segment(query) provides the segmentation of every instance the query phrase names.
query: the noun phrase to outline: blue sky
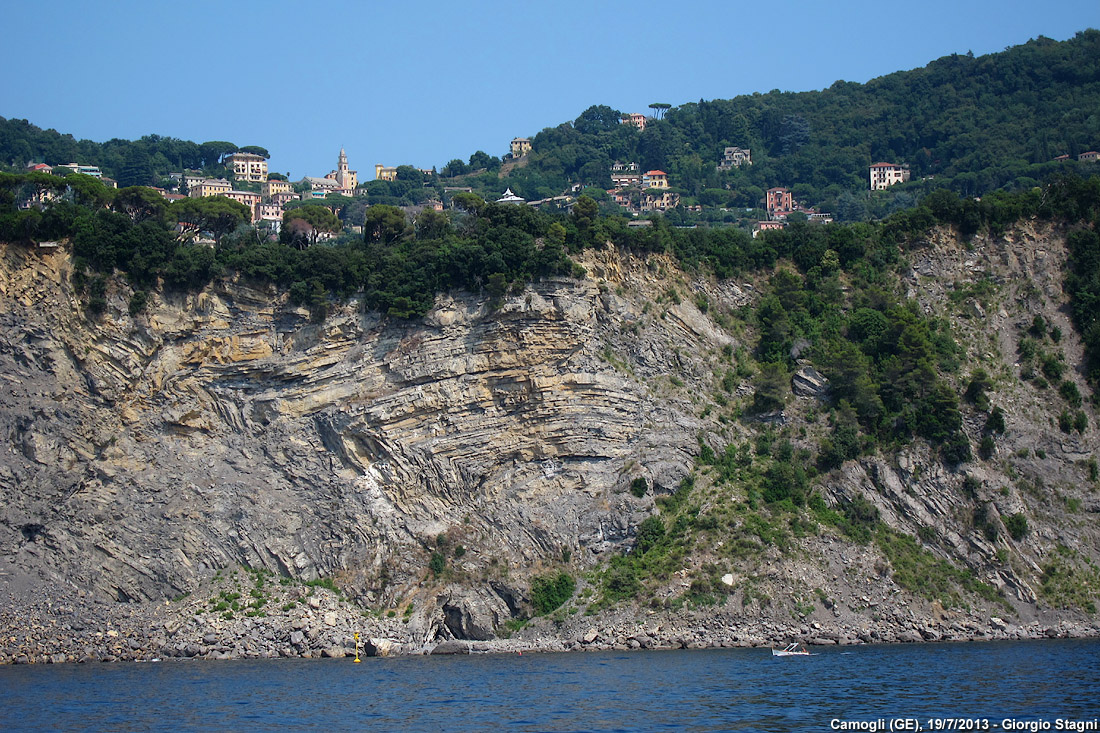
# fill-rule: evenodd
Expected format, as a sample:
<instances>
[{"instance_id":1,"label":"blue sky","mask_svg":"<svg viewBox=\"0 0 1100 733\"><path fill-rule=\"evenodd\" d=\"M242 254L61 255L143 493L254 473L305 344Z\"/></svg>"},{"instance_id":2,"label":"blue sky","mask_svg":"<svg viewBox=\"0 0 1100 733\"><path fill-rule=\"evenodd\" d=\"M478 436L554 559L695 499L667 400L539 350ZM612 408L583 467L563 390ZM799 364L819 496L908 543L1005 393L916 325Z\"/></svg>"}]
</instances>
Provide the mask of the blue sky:
<instances>
[{"instance_id":1,"label":"blue sky","mask_svg":"<svg viewBox=\"0 0 1100 733\"><path fill-rule=\"evenodd\" d=\"M918 67L949 53L990 54L1042 34L1061 41L1084 29L1100 27L1098 0L930 0L920 3L846 1L780 3L697 0L509 2L410 0L401 2L163 1L0 0L5 35L5 70L0 75L0 115L97 141L157 134L202 142L211 139L268 148L271 168L292 176L323 175L334 168L341 145L363 181L372 178L374 163L436 167L480 149L500 157L511 139L571 120L593 103L644 113L651 102L682 103L755 92L820 90L839 80L862 82L895 71Z\"/></svg>"}]
</instances>

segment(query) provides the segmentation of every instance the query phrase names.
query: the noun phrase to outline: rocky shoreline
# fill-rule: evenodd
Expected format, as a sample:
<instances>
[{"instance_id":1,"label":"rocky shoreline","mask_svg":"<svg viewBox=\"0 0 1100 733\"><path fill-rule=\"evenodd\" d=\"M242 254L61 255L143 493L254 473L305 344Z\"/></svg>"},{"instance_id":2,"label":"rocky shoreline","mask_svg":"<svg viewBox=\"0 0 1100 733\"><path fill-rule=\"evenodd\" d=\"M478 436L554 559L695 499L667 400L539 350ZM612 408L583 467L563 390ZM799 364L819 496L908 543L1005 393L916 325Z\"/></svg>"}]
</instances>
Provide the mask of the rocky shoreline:
<instances>
[{"instance_id":1,"label":"rocky shoreline","mask_svg":"<svg viewBox=\"0 0 1100 733\"><path fill-rule=\"evenodd\" d=\"M798 640L811 646L1100 637L1100 626L1096 622L1063 618L1048 624L1040 621L1013 623L996 616L947 619L913 617L913 613L887 613L872 623L802 621L790 623L769 618L738 618L719 609L675 615L667 612L619 610L610 617L574 617L560 624L542 617L507 638L469 640L445 638L427 616L412 614L377 617L324 588L312 588L267 614L237 615L231 618L204 610L210 601L187 600L157 604L116 604L81 594L65 603L10 594L0 602L0 665L157 661L172 658L220 660L270 658L342 658L356 655L355 634L359 635L359 656L682 649L768 647Z\"/></svg>"}]
</instances>

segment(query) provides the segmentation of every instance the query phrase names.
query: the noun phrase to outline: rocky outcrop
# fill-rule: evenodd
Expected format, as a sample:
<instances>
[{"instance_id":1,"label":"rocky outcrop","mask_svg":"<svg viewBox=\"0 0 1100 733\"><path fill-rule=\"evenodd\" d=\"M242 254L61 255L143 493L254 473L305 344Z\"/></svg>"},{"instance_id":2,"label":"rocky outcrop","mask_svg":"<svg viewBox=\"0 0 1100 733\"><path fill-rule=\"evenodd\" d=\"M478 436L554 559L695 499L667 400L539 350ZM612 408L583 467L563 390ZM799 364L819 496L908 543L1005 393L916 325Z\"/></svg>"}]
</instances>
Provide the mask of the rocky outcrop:
<instances>
[{"instance_id":1,"label":"rocky outcrop","mask_svg":"<svg viewBox=\"0 0 1100 733\"><path fill-rule=\"evenodd\" d=\"M538 284L494 310L473 296L444 296L424 321L410 324L362 314L354 301L318 325L270 291L227 281L197 295L154 295L145 315L129 317L125 283L113 281L106 316L90 320L69 287L67 255L3 248L0 371L7 387L0 397L0 429L10 448L0 468L0 552L12 572L39 574L121 601L153 600L185 592L217 569L241 564L303 579L334 576L366 603L386 605L413 593L428 576L428 559L442 534L469 551L453 564L490 582L512 569L567 555L581 568L625 543L650 504L623 490L640 474L658 486L674 486L690 471L699 423L688 390L673 388L668 376L699 382L710 377L694 354L733 342L688 300L650 314L647 291L659 278L642 263L598 252L590 264L606 276L604 282L561 280ZM486 634L473 598L455 601L461 633ZM701 284L716 302L744 302L736 285Z\"/></svg>"},{"instance_id":2,"label":"rocky outcrop","mask_svg":"<svg viewBox=\"0 0 1100 733\"><path fill-rule=\"evenodd\" d=\"M355 301L338 306L319 324L272 289L224 280L198 294L152 293L146 312L131 318L125 281L111 280L106 315L91 319L69 285L71 265L64 248L44 251L0 244L0 588L37 589L56 606L81 593L105 614L157 605L199 590L225 568L263 569L294 583L333 579L350 607L384 617L379 627L360 631L386 653L425 650L440 641L488 642L531 610L526 598L531 576L565 567L577 578L632 545L635 528L694 468L700 445L747 443L768 426L788 431L795 448L812 453L826 428L816 414L829 399L827 379L803 362L790 384L796 396L772 422L733 421L713 407L752 395L750 380L731 369L745 331L730 319L753 299L754 285L686 276L666 257L635 258L609 248L585 253L588 279L538 282L494 305L470 294L443 294L425 319L405 323L362 312ZM920 443L890 455L866 455L817 480L818 491L834 506L863 495L891 527L919 538L934 555L971 568L1015 603L1019 622L1053 624L1035 588L1043 564L1063 545L1095 560L1100 539L1088 518L1098 505L1088 488L1086 462L1098 452L1094 433L1067 435L1050 426L1057 412L1041 392L1017 379L1018 324L1038 312L1062 328L1066 362L1079 365L1082 351L1064 314L1057 272L1064 255L1056 233L1024 229L964 250L945 233L914 254L904 285L920 308L951 320L972 359L1001 375L993 399L1006 410L1007 431L997 438L996 458L948 470ZM766 617L788 618L818 588L829 590L817 623L844 620L843 629L808 629L804 638L873 639L867 620L886 604L883 559L832 536L802 539L798 554L767 550L753 568L716 557L689 557L663 594L670 603L703 565L716 564L730 603L744 610L725 627L743 628L752 613L752 640L767 641ZM355 625L338 615L296 628L292 611L271 624L270 644L239 647L190 635L173 654L346 653ZM986 279L1001 288L977 310L951 292ZM925 629L900 608L890 624L940 638L970 633L970 627ZM744 500L735 490L713 488L699 476L703 506ZM1001 517L1030 515L1032 531L1009 545ZM964 407L969 435L980 439L983 416ZM597 642L585 627L563 636L586 648ZM679 634L687 645L717 636L711 631ZM611 646L632 645L628 636L599 633ZM638 646L674 644L671 638L649 634ZM639 498L630 488L640 477L649 489ZM907 611L931 614L926 602Z\"/></svg>"}]
</instances>

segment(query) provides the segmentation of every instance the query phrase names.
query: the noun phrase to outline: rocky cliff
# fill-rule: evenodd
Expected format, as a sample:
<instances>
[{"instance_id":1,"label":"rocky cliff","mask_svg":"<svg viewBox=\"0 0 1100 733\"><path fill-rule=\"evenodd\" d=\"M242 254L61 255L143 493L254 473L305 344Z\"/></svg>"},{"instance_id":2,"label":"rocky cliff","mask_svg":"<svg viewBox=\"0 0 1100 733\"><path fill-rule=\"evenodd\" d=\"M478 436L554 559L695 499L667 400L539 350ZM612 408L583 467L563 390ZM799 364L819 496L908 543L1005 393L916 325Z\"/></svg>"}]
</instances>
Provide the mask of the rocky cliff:
<instances>
[{"instance_id":1,"label":"rocky cliff","mask_svg":"<svg viewBox=\"0 0 1100 733\"><path fill-rule=\"evenodd\" d=\"M0 245L0 581L17 607L22 597L106 599L105 612L207 592L220 571L242 567L301 583L330 578L356 608L401 611L410 640L491 638L529 611L529 579L564 568L586 585L614 554L631 548L638 524L695 469L701 441L717 446L755 436L762 424L736 419L735 407L754 390L749 370L740 373L727 398L717 386L732 353L751 345L752 333L741 309L754 301L755 284L688 276L662 255L641 259L609 248L585 253L586 279L540 282L495 303L467 294L445 294L422 322L398 322L340 304L319 324L272 289L226 280L196 294L154 293L144 313L130 317L126 282L110 282L107 313L91 319L72 290L66 250ZM950 320L967 353L958 387L971 366L981 364L993 375L993 400L1005 410L1006 430L990 458L946 469L923 444L865 456L817 479L818 492L832 505L864 496L897 533L915 538L923 553L1001 591L1000 601L967 594L959 606L986 624L991 613L1023 622L1080 619L1097 592L1096 414L1088 406L1085 432L1060 431L1058 394L1020 379L1019 342L1036 313L1059 330L1069 379L1088 392L1077 372L1082 358L1060 287L1065 254L1060 231L1025 228L963 247L946 231L913 252L900 284L927 312ZM653 591L654 607L676 622L676 598L703 572L721 575L730 596L682 618L721 619L727 630L743 620L845 625L852 640L881 620L899 625L943 615L941 605L896 582L899 560L823 525L747 557L724 553L721 531L695 542L672 581ZM789 407L771 423L809 452L823 433L824 383L812 369L801 369ZM738 488L718 487L701 471L694 490L704 508L740 502ZM967 430L977 450L983 416L964 408ZM1028 530L1013 540L1001 518L1026 516ZM568 635L595 622L558 617L558 634ZM640 477L650 491L631 492Z\"/></svg>"}]
</instances>

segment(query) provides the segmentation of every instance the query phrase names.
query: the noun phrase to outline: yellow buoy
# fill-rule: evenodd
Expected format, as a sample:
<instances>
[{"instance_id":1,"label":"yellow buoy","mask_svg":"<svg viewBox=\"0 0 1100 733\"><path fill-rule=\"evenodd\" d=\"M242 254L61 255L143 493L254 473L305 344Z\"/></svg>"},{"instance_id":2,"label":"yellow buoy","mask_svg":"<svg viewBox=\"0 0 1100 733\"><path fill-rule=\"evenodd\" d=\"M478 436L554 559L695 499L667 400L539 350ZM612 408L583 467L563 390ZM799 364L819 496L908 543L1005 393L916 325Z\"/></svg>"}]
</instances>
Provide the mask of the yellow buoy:
<instances>
[{"instance_id":1,"label":"yellow buoy","mask_svg":"<svg viewBox=\"0 0 1100 733\"><path fill-rule=\"evenodd\" d=\"M355 656L354 663L360 663L359 652L359 633L355 631L354 635L355 643L355 652L356 652Z\"/></svg>"}]
</instances>

